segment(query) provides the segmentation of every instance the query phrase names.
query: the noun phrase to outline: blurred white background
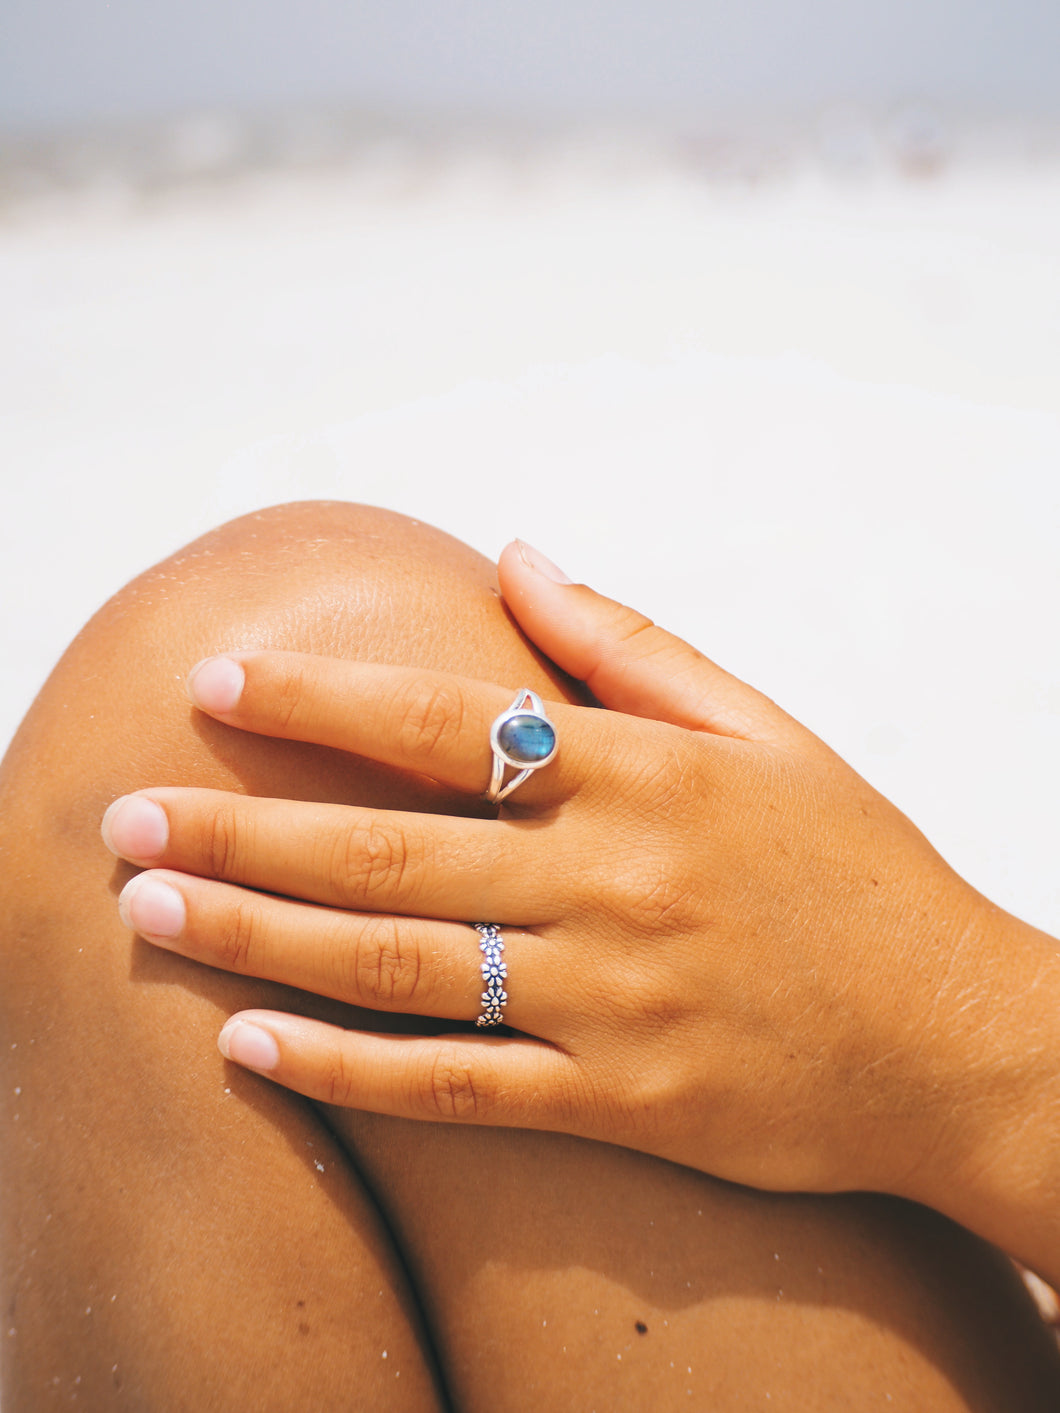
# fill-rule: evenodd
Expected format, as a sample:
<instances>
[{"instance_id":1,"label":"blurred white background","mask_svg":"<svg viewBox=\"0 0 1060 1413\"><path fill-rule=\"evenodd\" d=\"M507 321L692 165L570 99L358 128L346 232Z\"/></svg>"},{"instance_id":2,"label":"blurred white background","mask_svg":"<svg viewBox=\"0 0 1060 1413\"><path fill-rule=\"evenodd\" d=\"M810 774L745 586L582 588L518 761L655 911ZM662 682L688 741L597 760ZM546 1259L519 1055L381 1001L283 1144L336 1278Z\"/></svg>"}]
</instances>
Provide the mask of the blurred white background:
<instances>
[{"instance_id":1,"label":"blurred white background","mask_svg":"<svg viewBox=\"0 0 1060 1413\"><path fill-rule=\"evenodd\" d=\"M798 713L906 810L979 888L1035 922L1060 930L1060 664L1056 543L1060 520L1060 12L1052 4L755 0L740 7L641 0L354 4L185 0L185 4L2 0L0 18L0 404L2 659L0 738L6 740L65 643L101 601L131 575L221 519L279 500L323 496L379 502L441 525L491 554L518 533L576 575L649 611Z\"/></svg>"}]
</instances>

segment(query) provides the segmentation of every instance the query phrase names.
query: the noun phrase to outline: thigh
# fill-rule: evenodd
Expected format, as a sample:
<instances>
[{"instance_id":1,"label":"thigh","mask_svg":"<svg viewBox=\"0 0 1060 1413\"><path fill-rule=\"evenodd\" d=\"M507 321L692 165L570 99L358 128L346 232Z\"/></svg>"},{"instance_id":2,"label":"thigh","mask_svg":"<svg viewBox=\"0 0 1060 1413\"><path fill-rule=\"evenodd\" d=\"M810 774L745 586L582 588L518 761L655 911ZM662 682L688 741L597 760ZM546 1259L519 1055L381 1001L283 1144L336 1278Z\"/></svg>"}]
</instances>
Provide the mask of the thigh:
<instances>
[{"instance_id":1,"label":"thigh","mask_svg":"<svg viewBox=\"0 0 1060 1413\"><path fill-rule=\"evenodd\" d=\"M215 974L127 939L116 920L114 894L124 878L98 844L98 816L117 793L146 784L204 784L268 794L440 810L465 806L397 774L313 748L250 738L194 715L183 701L180 678L199 656L225 648L274 646L438 667L569 697L572 692L512 629L486 563L457 542L401 517L339 504L275 510L225 527L138 581L102 612L65 658L15 745L2 787L12 924L7 940L6 1067L18 1103L8 1173L7 1282L24 1320L12 1320L14 1346L44 1351L10 1365L41 1380L50 1357L68 1381L79 1358L97 1377L135 1378L143 1407L213 1406L158 1397L160 1371L179 1367L222 1406L238 1406L250 1365L281 1406L335 1407L352 1387L366 1406L430 1406L432 1350L460 1409L739 1407L838 1408L876 1404L937 1409L1054 1407L1056 1370L1050 1345L1005 1260L933 1215L877 1198L787 1198L748 1192L640 1155L555 1135L458 1129L313 1109L256 1077L223 1068L213 1046L221 1017L247 1004L334 1009L241 979Z\"/></svg>"},{"instance_id":2,"label":"thigh","mask_svg":"<svg viewBox=\"0 0 1060 1413\"><path fill-rule=\"evenodd\" d=\"M54 672L10 749L0 776L0 1071L5 1112L2 1176L3 1413L33 1413L53 1405L148 1410L433 1409L444 1405L429 1338L386 1222L327 1123L307 1102L236 1072L216 1052L216 1030L234 1006L296 1003L280 989L188 966L129 937L117 919L114 900L128 873L100 847L99 816L111 798L153 779L338 799L364 785L366 771L347 771L321 751L284 747L209 728L183 700L182 675L197 658L219 644L285 641L330 652L341 648L324 594L344 595L334 560L320 576L317 541L330 516L292 513L248 521L199 542L128 587L87 626ZM359 547L370 562L375 541L365 529Z\"/></svg>"}]
</instances>

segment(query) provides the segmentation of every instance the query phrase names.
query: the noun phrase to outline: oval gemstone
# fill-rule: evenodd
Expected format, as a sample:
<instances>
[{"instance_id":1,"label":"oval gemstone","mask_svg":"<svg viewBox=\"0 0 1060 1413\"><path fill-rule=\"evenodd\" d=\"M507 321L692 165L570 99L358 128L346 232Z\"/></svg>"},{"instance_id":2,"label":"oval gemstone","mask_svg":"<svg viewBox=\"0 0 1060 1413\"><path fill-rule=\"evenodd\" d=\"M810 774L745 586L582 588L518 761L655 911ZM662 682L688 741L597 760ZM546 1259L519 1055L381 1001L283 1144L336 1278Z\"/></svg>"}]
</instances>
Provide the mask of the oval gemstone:
<instances>
[{"instance_id":1,"label":"oval gemstone","mask_svg":"<svg viewBox=\"0 0 1060 1413\"><path fill-rule=\"evenodd\" d=\"M503 723L497 734L497 740L501 749L508 758L522 765L534 765L544 760L553 752L556 742L555 731L549 723L534 715L528 714L517 714Z\"/></svg>"}]
</instances>

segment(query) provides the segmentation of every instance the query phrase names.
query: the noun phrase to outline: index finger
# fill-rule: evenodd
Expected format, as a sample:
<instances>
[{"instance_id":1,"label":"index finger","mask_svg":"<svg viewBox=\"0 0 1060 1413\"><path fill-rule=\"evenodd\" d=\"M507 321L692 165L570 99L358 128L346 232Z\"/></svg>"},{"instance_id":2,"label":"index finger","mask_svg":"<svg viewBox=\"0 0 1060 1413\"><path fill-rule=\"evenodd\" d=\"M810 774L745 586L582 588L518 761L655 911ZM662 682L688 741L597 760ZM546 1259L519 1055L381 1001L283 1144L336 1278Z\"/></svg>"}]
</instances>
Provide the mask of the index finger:
<instances>
[{"instance_id":1,"label":"index finger","mask_svg":"<svg viewBox=\"0 0 1060 1413\"><path fill-rule=\"evenodd\" d=\"M194 704L227 724L266 735L328 746L428 776L445 785L474 794L484 794L490 785L493 763L490 735L493 722L513 705L512 690L447 674L296 653L254 652L205 659L188 674L188 692ZM545 708L559 738L555 759L532 773L519 788L518 803L555 803L573 793L585 776L590 757L587 722L591 715L591 756L595 761L611 758L607 743L613 724L607 713L550 703Z\"/></svg>"}]
</instances>

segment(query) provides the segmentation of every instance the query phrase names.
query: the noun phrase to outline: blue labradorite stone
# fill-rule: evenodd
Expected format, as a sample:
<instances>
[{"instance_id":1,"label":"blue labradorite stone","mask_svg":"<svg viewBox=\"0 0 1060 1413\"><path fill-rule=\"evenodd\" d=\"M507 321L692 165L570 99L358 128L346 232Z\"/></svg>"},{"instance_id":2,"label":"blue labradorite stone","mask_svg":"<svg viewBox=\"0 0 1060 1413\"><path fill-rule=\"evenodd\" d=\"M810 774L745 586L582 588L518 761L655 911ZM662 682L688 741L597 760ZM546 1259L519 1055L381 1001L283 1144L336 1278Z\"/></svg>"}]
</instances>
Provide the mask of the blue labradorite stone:
<instances>
[{"instance_id":1,"label":"blue labradorite stone","mask_svg":"<svg viewBox=\"0 0 1060 1413\"><path fill-rule=\"evenodd\" d=\"M533 715L519 714L506 720L497 732L497 740L503 752L511 759L525 765L533 765L547 758L555 748L556 738L554 730L550 724Z\"/></svg>"}]
</instances>

